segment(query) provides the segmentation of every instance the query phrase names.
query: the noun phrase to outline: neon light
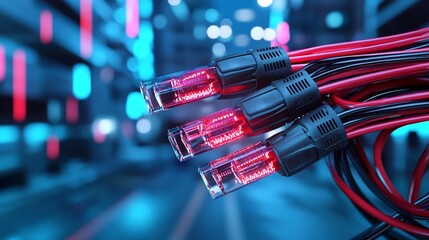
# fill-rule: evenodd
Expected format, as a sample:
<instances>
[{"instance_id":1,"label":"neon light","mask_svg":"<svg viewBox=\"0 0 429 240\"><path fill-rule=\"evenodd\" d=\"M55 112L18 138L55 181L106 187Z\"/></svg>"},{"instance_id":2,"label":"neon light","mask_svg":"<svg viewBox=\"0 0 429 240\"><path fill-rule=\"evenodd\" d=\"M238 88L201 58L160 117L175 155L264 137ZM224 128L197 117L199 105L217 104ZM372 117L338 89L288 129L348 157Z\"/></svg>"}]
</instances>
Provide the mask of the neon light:
<instances>
[{"instance_id":1,"label":"neon light","mask_svg":"<svg viewBox=\"0 0 429 240\"><path fill-rule=\"evenodd\" d=\"M88 66L80 63L73 66L73 78L72 83L73 93L76 98L81 100L84 99L88 98L91 92L91 72Z\"/></svg>"},{"instance_id":2,"label":"neon light","mask_svg":"<svg viewBox=\"0 0 429 240\"><path fill-rule=\"evenodd\" d=\"M182 105L201 99L216 95L220 92L221 88L217 78L216 68L211 67L210 68L200 69L178 74L164 81L155 83L151 85L143 85L141 90L149 107L151 112L163 110Z\"/></svg>"},{"instance_id":3,"label":"neon light","mask_svg":"<svg viewBox=\"0 0 429 240\"><path fill-rule=\"evenodd\" d=\"M126 33L128 37L133 38L137 37L138 36L140 25L139 27L140 22L139 21L139 0L126 0Z\"/></svg>"},{"instance_id":4,"label":"neon light","mask_svg":"<svg viewBox=\"0 0 429 240\"><path fill-rule=\"evenodd\" d=\"M80 0L80 47L81 55L84 57L90 57L92 53L92 27L93 29L92 22L92 0Z\"/></svg>"},{"instance_id":5,"label":"neon light","mask_svg":"<svg viewBox=\"0 0 429 240\"><path fill-rule=\"evenodd\" d=\"M116 129L116 122L114 119L104 118L102 119L98 119L93 122L92 127L93 138L96 143L100 143L100 144L104 142L109 134L113 133Z\"/></svg>"},{"instance_id":6,"label":"neon light","mask_svg":"<svg viewBox=\"0 0 429 240\"><path fill-rule=\"evenodd\" d=\"M141 18L150 18L152 16L153 10L153 0L140 0L140 6L141 6L139 10L139 14Z\"/></svg>"},{"instance_id":7,"label":"neon light","mask_svg":"<svg viewBox=\"0 0 429 240\"><path fill-rule=\"evenodd\" d=\"M208 144L212 149L217 148L233 141L235 141L243 137L245 133L243 130L243 126L247 127L244 118L236 111L228 112L213 119L207 124L208 128L216 129L216 130L208 132ZM223 132L220 135L219 131Z\"/></svg>"},{"instance_id":8,"label":"neon light","mask_svg":"<svg viewBox=\"0 0 429 240\"><path fill-rule=\"evenodd\" d=\"M27 145L37 147L46 142L49 136L51 129L49 125L45 123L31 123L26 126L23 131L24 140Z\"/></svg>"},{"instance_id":9,"label":"neon light","mask_svg":"<svg viewBox=\"0 0 429 240\"><path fill-rule=\"evenodd\" d=\"M217 198L238 189L251 183L274 173L280 169L279 163L276 156L271 147L260 142L256 144L251 145L240 150L218 159L205 166L199 168L200 174L213 198Z\"/></svg>"},{"instance_id":10,"label":"neon light","mask_svg":"<svg viewBox=\"0 0 429 240\"><path fill-rule=\"evenodd\" d=\"M183 92L179 91L176 94L177 98L173 101L178 102L187 102L206 97L207 96L211 96L213 92L217 91L214 86L213 81L206 86L197 86L199 87L190 91ZM191 83L213 79L213 76L204 70L187 75L181 79L173 79L171 84L173 88L178 88L178 89L186 87Z\"/></svg>"},{"instance_id":11,"label":"neon light","mask_svg":"<svg viewBox=\"0 0 429 240\"><path fill-rule=\"evenodd\" d=\"M16 126L0 126L0 144L5 144L14 143L18 141L19 139L19 133L20 135L19 128Z\"/></svg>"},{"instance_id":12,"label":"neon light","mask_svg":"<svg viewBox=\"0 0 429 240\"><path fill-rule=\"evenodd\" d=\"M275 156L273 157L274 154L271 152L265 152L252 157L244 161L237 163L236 167L243 184L247 184L262 178L271 174L278 170L278 165L276 165Z\"/></svg>"},{"instance_id":13,"label":"neon light","mask_svg":"<svg viewBox=\"0 0 429 240\"><path fill-rule=\"evenodd\" d=\"M20 122L24 121L26 117L26 53L22 50L16 50L13 55L13 117L15 121Z\"/></svg>"},{"instance_id":14,"label":"neon light","mask_svg":"<svg viewBox=\"0 0 429 240\"><path fill-rule=\"evenodd\" d=\"M68 123L75 123L78 121L79 113L79 109L78 102L75 98L71 97L68 97L66 101L66 119Z\"/></svg>"},{"instance_id":15,"label":"neon light","mask_svg":"<svg viewBox=\"0 0 429 240\"><path fill-rule=\"evenodd\" d=\"M40 15L40 41L45 44L47 44L51 42L52 41L53 33L53 16L51 11L49 10L43 10Z\"/></svg>"},{"instance_id":16,"label":"neon light","mask_svg":"<svg viewBox=\"0 0 429 240\"><path fill-rule=\"evenodd\" d=\"M54 160L58 159L60 151L60 142L57 136L50 136L47 141L46 146L46 150L47 158L50 160Z\"/></svg>"},{"instance_id":17,"label":"neon light","mask_svg":"<svg viewBox=\"0 0 429 240\"><path fill-rule=\"evenodd\" d=\"M170 142L176 154L180 161L186 160L196 155L219 147L240 139L251 131L246 122L240 110L228 108L218 112L214 113L202 118L172 129L168 131Z\"/></svg>"},{"instance_id":18,"label":"neon light","mask_svg":"<svg viewBox=\"0 0 429 240\"><path fill-rule=\"evenodd\" d=\"M6 75L6 56L5 49L1 44L0 47L0 82L3 81Z\"/></svg>"},{"instance_id":19,"label":"neon light","mask_svg":"<svg viewBox=\"0 0 429 240\"><path fill-rule=\"evenodd\" d=\"M281 22L277 27L276 32L277 30L277 35L276 33L278 43L281 45L284 45L288 43L290 39L290 28L288 23L286 22Z\"/></svg>"},{"instance_id":20,"label":"neon light","mask_svg":"<svg viewBox=\"0 0 429 240\"><path fill-rule=\"evenodd\" d=\"M148 108L144 105L146 105L140 93L136 92L133 92L128 94L126 102L126 113L129 118L135 120L140 118L144 115L148 113Z\"/></svg>"}]
</instances>

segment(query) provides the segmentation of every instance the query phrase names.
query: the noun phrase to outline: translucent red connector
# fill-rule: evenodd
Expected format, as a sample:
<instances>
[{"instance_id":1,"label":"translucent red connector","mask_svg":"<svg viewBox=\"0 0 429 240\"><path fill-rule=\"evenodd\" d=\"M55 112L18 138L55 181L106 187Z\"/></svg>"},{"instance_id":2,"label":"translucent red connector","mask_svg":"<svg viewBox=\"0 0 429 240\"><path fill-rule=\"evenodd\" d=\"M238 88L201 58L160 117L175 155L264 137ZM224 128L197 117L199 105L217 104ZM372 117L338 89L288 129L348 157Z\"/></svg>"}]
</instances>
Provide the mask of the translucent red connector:
<instances>
[{"instance_id":1,"label":"translucent red connector","mask_svg":"<svg viewBox=\"0 0 429 240\"><path fill-rule=\"evenodd\" d=\"M168 109L219 94L221 89L218 79L215 67L208 67L206 68L202 68L189 71L175 75L168 75L169 79L154 83L150 85L146 85L142 84L141 89L142 94L143 94L149 108L150 112L155 112Z\"/></svg>"},{"instance_id":2,"label":"translucent red connector","mask_svg":"<svg viewBox=\"0 0 429 240\"><path fill-rule=\"evenodd\" d=\"M206 165L199 168L200 174L213 199L218 198L253 182L277 172L280 168L278 160L272 148L260 142L244 148L240 150L218 159Z\"/></svg>"},{"instance_id":3,"label":"translucent red connector","mask_svg":"<svg viewBox=\"0 0 429 240\"><path fill-rule=\"evenodd\" d=\"M219 147L239 139L251 132L240 109L227 108L218 112L214 113L202 118L169 130L168 131L169 140L176 154L180 161L186 160L196 155Z\"/></svg>"}]
</instances>

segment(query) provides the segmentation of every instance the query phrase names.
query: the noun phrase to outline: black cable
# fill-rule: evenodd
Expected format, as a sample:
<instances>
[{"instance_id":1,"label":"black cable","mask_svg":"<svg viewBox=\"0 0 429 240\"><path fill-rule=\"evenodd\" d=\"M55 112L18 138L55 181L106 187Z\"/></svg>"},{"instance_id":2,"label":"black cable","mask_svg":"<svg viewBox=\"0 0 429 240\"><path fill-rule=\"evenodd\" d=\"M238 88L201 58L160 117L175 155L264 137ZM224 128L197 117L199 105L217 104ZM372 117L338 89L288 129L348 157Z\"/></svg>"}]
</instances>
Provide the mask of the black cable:
<instances>
[{"instance_id":1,"label":"black cable","mask_svg":"<svg viewBox=\"0 0 429 240\"><path fill-rule=\"evenodd\" d=\"M341 66L336 66L340 64L334 64L328 69L322 72L323 68L313 74L315 76L312 76L315 81L326 78L333 75L346 71L350 71L359 68L373 67L391 64L398 63L409 63L421 61L425 61L429 60L429 53L423 53L426 55L419 57L399 57L395 58L388 55L391 58L387 58L382 60L373 59L375 60L354 63Z\"/></svg>"},{"instance_id":2,"label":"black cable","mask_svg":"<svg viewBox=\"0 0 429 240\"><path fill-rule=\"evenodd\" d=\"M338 114L345 127L349 127L353 125L367 120L375 117L379 117L395 113L402 110L410 110L429 109L429 101L417 101L413 102L400 103L382 106L377 106L363 107L346 110Z\"/></svg>"},{"instance_id":3,"label":"black cable","mask_svg":"<svg viewBox=\"0 0 429 240\"><path fill-rule=\"evenodd\" d=\"M341 150L334 153L334 158L340 160L335 160L334 163L338 173L343 173L338 175L344 179L342 176L343 174L348 183L351 189L364 200L369 203L370 201L365 195L362 191L359 186L356 182L351 171L351 168L349 164L346 152ZM356 208L364 217L368 222L373 225L377 223L378 221L376 218L369 214L364 211L352 202L352 203ZM403 239L403 237L399 237L397 233L390 231L385 232L385 236L388 240L393 239L391 240L398 239Z\"/></svg>"},{"instance_id":4,"label":"black cable","mask_svg":"<svg viewBox=\"0 0 429 240\"><path fill-rule=\"evenodd\" d=\"M373 66L390 64L398 62L403 63L419 61L424 61L429 59L429 52L418 52L414 53L404 53L386 54L375 56L356 56L338 57L332 58L316 61L310 63L304 68L310 75L315 81L340 73L338 72L349 71L358 68L369 67L373 67Z\"/></svg>"},{"instance_id":5,"label":"black cable","mask_svg":"<svg viewBox=\"0 0 429 240\"><path fill-rule=\"evenodd\" d=\"M357 159L353 159L349 153L347 155L353 164L359 175L362 179L370 190L385 204L391 208L399 212L403 212L386 198L380 190L374 185L366 174L364 168L358 163ZM401 216L403 216L406 222L422 227L425 227L414 220L414 216L404 212ZM391 233L386 233L390 238L395 239L404 239L404 236L398 236L398 233L394 232L389 232ZM333 162L347 161L347 159L340 159L336 158ZM330 163L328 157L328 164L333 166L336 164ZM414 237L419 238L415 235L407 232ZM377 233L371 230L371 234L375 234ZM334 167L338 173L338 167ZM365 238L353 238L356 239L367 239ZM353 147L346 148L353 150ZM362 199L364 199L368 202L366 197ZM354 143L348 143L352 145ZM344 149L339 151L345 151ZM343 174L339 174L340 176Z\"/></svg>"}]
</instances>

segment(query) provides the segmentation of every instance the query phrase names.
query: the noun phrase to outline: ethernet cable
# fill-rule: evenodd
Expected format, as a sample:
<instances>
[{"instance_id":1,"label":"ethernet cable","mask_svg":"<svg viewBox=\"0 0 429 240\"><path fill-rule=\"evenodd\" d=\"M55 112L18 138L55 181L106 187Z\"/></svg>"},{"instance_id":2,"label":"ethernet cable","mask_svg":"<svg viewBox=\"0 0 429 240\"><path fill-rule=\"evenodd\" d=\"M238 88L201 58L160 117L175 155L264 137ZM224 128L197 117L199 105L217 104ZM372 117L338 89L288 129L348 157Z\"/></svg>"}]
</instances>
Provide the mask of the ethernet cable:
<instances>
[{"instance_id":1,"label":"ethernet cable","mask_svg":"<svg viewBox=\"0 0 429 240\"><path fill-rule=\"evenodd\" d=\"M240 101L235 108L228 108L171 129L168 132L170 142L177 156L180 161L188 160L197 155L222 146L238 140L246 136L254 136L274 129L294 120L321 105L324 97L332 95L332 101L342 106L348 104L338 96L337 92L346 92L351 89L363 87L379 82L383 82L379 87L386 88L388 83L393 86L403 84L401 80L385 82L393 78L402 78L416 76L429 72L429 53L427 49L400 52L352 56L321 60L311 63L304 68L284 79L273 81L270 85L251 94ZM425 99L429 98L429 93L425 92L412 93L391 98L363 103L358 103L357 106L364 106ZM353 105L352 101L347 103Z\"/></svg>"},{"instance_id":2,"label":"ethernet cable","mask_svg":"<svg viewBox=\"0 0 429 240\"><path fill-rule=\"evenodd\" d=\"M141 83L141 90L150 112L162 111L213 96L219 96L226 98L241 96L257 90L269 85L271 81L283 78L300 69L310 62L328 58L361 54L386 52L404 48L413 49L428 46L429 28L424 28L416 31L385 37L320 46L286 53L282 47L275 47L259 49L215 59L209 65L191 70L176 73L157 78L150 83Z\"/></svg>"},{"instance_id":3,"label":"ethernet cable","mask_svg":"<svg viewBox=\"0 0 429 240\"><path fill-rule=\"evenodd\" d=\"M338 114L328 105L322 105L294 122L291 127L269 138L264 142L259 142L213 161L206 165L200 167L199 171L212 197L216 199L229 193L276 172L286 176L291 176L301 171L325 156L347 146L348 140L373 132L388 128L392 128L408 124L429 120L429 101L405 103L380 107L367 107L344 111Z\"/></svg>"}]
</instances>

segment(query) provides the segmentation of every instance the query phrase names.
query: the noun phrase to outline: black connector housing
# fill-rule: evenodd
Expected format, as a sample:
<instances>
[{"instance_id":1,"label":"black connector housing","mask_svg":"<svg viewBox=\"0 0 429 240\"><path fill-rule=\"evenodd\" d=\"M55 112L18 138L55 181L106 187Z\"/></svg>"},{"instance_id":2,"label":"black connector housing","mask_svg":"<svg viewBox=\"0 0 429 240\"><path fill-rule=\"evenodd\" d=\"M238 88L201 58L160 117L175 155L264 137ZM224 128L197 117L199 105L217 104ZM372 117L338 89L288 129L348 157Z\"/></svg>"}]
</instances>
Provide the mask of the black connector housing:
<instances>
[{"instance_id":1,"label":"black connector housing","mask_svg":"<svg viewBox=\"0 0 429 240\"><path fill-rule=\"evenodd\" d=\"M278 134L266 140L273 148L279 160L281 167L280 173L286 176L290 176L306 168L326 155L346 146L348 142L348 139L343 125L340 119L333 109L328 105L323 105L307 114L297 121L286 131Z\"/></svg>"},{"instance_id":2,"label":"black connector housing","mask_svg":"<svg viewBox=\"0 0 429 240\"><path fill-rule=\"evenodd\" d=\"M322 104L322 98L317 85L308 73L304 70L301 70L281 80L273 81L271 85L257 91L240 101L237 106L241 109L245 117L249 127L252 129L252 133L256 135L269 130L274 129L294 120L299 117L316 108Z\"/></svg>"},{"instance_id":3,"label":"black connector housing","mask_svg":"<svg viewBox=\"0 0 429 240\"><path fill-rule=\"evenodd\" d=\"M271 47L267 48L251 50L244 53L232 55L215 59L210 66L216 66L218 75L221 81L222 88L221 93L222 98L234 97L241 96L247 93L251 92L269 85L272 81L283 78L292 73L291 65L289 57L285 50L281 47Z\"/></svg>"}]
</instances>

